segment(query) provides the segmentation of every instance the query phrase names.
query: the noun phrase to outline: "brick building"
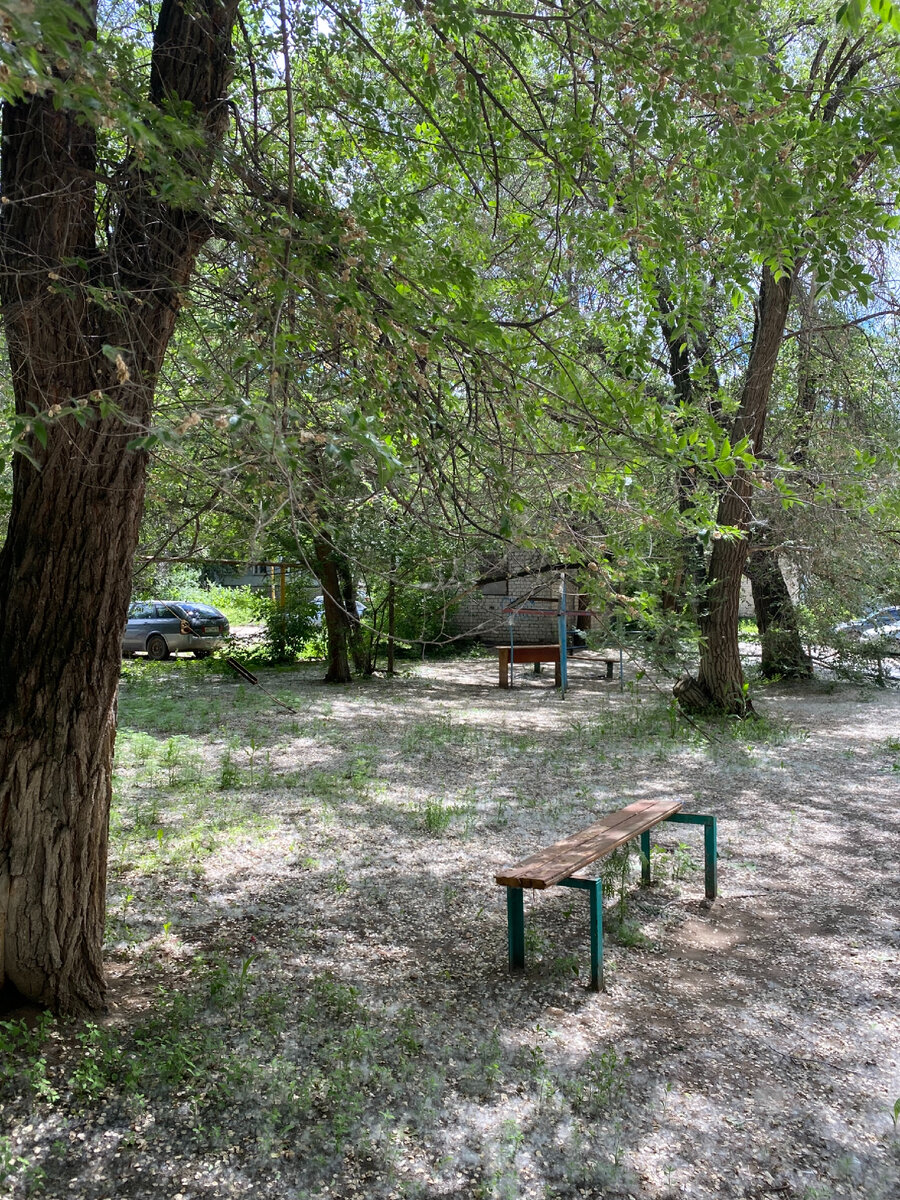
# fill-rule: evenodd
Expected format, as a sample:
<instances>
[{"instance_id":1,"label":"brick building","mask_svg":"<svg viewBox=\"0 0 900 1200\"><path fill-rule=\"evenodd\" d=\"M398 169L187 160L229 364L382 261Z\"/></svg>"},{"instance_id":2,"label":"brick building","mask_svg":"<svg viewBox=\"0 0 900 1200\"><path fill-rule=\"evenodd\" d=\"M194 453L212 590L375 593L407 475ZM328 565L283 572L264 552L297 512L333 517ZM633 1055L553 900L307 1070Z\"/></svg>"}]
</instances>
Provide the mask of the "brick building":
<instances>
[{"instance_id":1,"label":"brick building","mask_svg":"<svg viewBox=\"0 0 900 1200\"><path fill-rule=\"evenodd\" d=\"M540 562L530 565L524 555L484 566L481 574L468 589L463 590L453 607L452 623L455 634L470 634L486 644L506 644L510 638L510 626L512 622L515 641L522 644L554 643L558 641L558 613L560 598L561 574L560 570L540 570ZM566 575L567 607L572 612L567 618L567 629L572 630L577 626L574 610L577 606L578 593L572 575Z\"/></svg>"}]
</instances>

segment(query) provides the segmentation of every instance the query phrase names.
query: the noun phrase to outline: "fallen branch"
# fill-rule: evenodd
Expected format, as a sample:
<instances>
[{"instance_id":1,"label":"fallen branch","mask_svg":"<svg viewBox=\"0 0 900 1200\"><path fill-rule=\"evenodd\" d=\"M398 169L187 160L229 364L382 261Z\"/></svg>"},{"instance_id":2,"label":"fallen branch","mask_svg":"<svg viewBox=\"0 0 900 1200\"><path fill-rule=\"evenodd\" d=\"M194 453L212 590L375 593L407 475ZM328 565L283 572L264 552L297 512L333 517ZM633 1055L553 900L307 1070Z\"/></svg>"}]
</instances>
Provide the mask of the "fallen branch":
<instances>
[{"instance_id":1,"label":"fallen branch","mask_svg":"<svg viewBox=\"0 0 900 1200\"><path fill-rule=\"evenodd\" d=\"M233 658L227 657L225 661L242 679L254 686L258 687L279 705L292 714L296 714L297 710L286 703L276 696L264 686L259 681L258 677Z\"/></svg>"}]
</instances>

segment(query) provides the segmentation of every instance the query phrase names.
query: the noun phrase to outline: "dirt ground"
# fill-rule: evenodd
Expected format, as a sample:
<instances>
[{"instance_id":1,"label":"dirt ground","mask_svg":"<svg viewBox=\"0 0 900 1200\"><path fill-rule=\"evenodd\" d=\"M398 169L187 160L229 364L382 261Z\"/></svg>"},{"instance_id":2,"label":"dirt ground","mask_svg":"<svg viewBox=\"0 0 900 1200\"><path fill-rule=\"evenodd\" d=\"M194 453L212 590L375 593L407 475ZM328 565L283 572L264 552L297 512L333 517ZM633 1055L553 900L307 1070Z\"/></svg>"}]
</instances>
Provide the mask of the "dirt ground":
<instances>
[{"instance_id":1,"label":"dirt ground","mask_svg":"<svg viewBox=\"0 0 900 1200\"><path fill-rule=\"evenodd\" d=\"M318 1200L333 1197L523 1200L582 1197L898 1200L900 1196L900 1138L892 1113L900 1083L900 693L834 682L758 691L759 726L688 727L669 704L668 684L627 664L624 680L607 681L599 656L584 652L573 661L567 698L522 667L510 692L496 688L496 664L487 658L417 665L402 676L331 690L318 684L319 667L261 674L267 687L298 711L290 713L205 663L147 664L124 681L110 895L110 1013L94 1026L53 1030L44 1091L13 1082L0 1097L10 1195ZM514 979L507 972L505 894L493 881L498 869L640 797L679 797L687 810L719 818L719 900L703 901L702 834L682 825L654 830L654 886L640 889L636 855L624 886L607 876L606 993L589 992L585 897L562 887L526 896L528 971ZM178 732L178 710L200 720Z\"/></svg>"}]
</instances>

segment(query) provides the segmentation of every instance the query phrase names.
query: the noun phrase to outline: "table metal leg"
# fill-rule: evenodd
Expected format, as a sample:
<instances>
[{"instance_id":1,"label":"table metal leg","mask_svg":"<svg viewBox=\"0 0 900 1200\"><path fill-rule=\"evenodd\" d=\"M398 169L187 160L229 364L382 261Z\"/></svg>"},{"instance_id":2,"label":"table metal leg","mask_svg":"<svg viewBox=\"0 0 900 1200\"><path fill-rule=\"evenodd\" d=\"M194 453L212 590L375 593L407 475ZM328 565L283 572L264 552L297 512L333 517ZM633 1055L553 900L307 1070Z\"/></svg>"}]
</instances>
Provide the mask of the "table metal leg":
<instances>
[{"instance_id":1,"label":"table metal leg","mask_svg":"<svg viewBox=\"0 0 900 1200\"><path fill-rule=\"evenodd\" d=\"M560 885L588 891L590 919L591 966L590 985L591 991L604 991L603 964L603 939L602 922L603 904L601 879L588 879L571 878L560 881Z\"/></svg>"}]
</instances>

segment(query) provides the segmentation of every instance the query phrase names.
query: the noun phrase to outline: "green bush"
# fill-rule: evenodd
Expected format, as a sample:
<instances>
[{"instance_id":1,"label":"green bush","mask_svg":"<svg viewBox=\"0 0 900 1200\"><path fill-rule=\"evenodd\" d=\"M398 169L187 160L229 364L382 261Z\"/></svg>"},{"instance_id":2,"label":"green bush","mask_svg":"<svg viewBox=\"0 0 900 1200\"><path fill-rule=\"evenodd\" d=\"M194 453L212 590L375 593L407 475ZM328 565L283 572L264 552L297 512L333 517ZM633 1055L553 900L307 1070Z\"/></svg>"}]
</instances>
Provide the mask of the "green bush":
<instances>
[{"instance_id":1,"label":"green bush","mask_svg":"<svg viewBox=\"0 0 900 1200\"><path fill-rule=\"evenodd\" d=\"M424 645L425 653L433 654L449 641L451 636L447 628L449 616L453 606L447 599L443 591L422 586L397 587L395 602L395 635L398 644L396 650L398 657L422 658ZM380 619L382 639L387 639L386 597L376 595ZM363 617L364 622L372 617L370 612Z\"/></svg>"},{"instance_id":2,"label":"green bush","mask_svg":"<svg viewBox=\"0 0 900 1200\"><path fill-rule=\"evenodd\" d=\"M324 632L321 612L307 588L299 586L286 588L284 606L263 594L254 596L254 612L255 620L264 622L265 629L262 641L249 657L255 660L275 663L295 661L299 657L323 657L325 652Z\"/></svg>"}]
</instances>

